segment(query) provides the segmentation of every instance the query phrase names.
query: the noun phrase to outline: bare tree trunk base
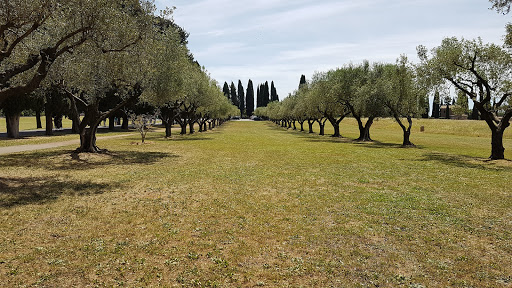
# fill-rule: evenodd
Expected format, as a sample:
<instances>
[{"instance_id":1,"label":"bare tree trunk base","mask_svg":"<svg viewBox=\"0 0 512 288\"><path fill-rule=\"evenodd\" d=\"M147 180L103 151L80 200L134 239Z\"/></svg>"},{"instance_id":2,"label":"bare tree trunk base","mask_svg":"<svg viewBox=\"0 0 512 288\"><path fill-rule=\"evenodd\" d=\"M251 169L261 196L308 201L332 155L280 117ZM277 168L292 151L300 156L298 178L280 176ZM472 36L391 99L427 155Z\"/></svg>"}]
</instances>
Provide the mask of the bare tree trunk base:
<instances>
[{"instance_id":1,"label":"bare tree trunk base","mask_svg":"<svg viewBox=\"0 0 512 288\"><path fill-rule=\"evenodd\" d=\"M12 115L6 115L6 123L7 137L9 138L16 139L20 137L19 132L20 113Z\"/></svg>"},{"instance_id":2,"label":"bare tree trunk base","mask_svg":"<svg viewBox=\"0 0 512 288\"><path fill-rule=\"evenodd\" d=\"M360 142L373 142L374 140L368 137L365 137L361 138L361 137L356 139L353 141Z\"/></svg>"}]
</instances>

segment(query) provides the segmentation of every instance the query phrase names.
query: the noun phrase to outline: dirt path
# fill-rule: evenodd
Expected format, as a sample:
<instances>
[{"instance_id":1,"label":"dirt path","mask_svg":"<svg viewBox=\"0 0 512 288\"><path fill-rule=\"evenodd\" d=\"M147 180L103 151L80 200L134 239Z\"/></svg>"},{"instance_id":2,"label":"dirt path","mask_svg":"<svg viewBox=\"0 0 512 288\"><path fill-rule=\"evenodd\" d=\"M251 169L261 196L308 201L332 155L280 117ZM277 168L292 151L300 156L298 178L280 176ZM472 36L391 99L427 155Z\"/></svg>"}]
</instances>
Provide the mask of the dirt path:
<instances>
[{"instance_id":1,"label":"dirt path","mask_svg":"<svg viewBox=\"0 0 512 288\"><path fill-rule=\"evenodd\" d=\"M5 147L0 147L0 155L21 152L48 149L64 146L77 145L80 143L79 139L74 139L76 140L72 140L60 142L46 143L42 144L26 145L11 146ZM97 140L110 139L115 138L126 137L134 134L121 134L123 135L108 136L102 137L98 137Z\"/></svg>"}]
</instances>

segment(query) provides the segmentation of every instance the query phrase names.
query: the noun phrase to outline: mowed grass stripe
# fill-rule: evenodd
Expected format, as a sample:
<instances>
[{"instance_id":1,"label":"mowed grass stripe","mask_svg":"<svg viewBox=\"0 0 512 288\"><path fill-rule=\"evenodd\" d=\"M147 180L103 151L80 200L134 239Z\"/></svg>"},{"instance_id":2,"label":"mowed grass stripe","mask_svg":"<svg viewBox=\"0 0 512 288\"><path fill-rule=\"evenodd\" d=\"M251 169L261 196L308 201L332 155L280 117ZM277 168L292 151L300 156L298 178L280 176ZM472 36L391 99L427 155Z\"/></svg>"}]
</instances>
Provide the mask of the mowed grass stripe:
<instances>
[{"instance_id":1,"label":"mowed grass stripe","mask_svg":"<svg viewBox=\"0 0 512 288\"><path fill-rule=\"evenodd\" d=\"M510 189L511 167L508 161L488 162L465 154L465 143L454 142L455 148L437 149L444 136L432 137L417 149L398 148L401 140L369 144L354 143L349 139L334 139L284 130L266 122L231 122L213 131L164 139L161 133L150 133L147 145L136 145L137 136L113 140L100 144L113 152L108 155L82 155L80 159L72 159L68 151L53 150L2 157L0 175L1 197L0 281L8 286L29 285L54 286L148 286L245 287L252 286L361 287L376 286L385 287L508 286L512 278L511 259L512 199ZM383 127L373 138L395 137L392 131Z\"/></svg>"}]
</instances>

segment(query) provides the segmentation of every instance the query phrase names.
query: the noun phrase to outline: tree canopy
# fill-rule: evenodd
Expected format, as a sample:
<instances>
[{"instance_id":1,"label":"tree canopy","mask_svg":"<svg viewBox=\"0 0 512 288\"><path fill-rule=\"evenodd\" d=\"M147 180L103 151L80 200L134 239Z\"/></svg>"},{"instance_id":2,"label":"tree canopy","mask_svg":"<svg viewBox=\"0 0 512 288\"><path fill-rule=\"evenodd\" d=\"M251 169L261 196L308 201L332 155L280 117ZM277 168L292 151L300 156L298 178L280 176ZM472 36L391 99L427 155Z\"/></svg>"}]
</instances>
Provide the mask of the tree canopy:
<instances>
[{"instance_id":1,"label":"tree canopy","mask_svg":"<svg viewBox=\"0 0 512 288\"><path fill-rule=\"evenodd\" d=\"M144 36L140 27L148 24L148 18L154 10L152 2L133 0L114 1L98 0L72 0L63 2L54 0L37 0L33 1L13 0L0 3L0 41L2 45L0 52L0 103L11 97L20 97L28 94L38 88L49 72L55 61L64 55L72 52L84 45L94 46L103 53L113 52L122 50L136 43Z\"/></svg>"}]
</instances>

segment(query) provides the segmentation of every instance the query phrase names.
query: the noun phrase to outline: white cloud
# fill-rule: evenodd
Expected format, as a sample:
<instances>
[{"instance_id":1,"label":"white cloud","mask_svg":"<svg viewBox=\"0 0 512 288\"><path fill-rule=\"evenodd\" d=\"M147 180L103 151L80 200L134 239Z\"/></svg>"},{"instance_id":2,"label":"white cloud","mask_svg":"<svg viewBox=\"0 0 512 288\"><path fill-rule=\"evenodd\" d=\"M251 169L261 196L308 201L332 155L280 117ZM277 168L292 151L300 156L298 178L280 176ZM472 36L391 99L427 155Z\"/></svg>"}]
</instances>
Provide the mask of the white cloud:
<instances>
[{"instance_id":1,"label":"white cloud","mask_svg":"<svg viewBox=\"0 0 512 288\"><path fill-rule=\"evenodd\" d=\"M197 57L217 57L222 56L233 55L233 53L239 53L248 48L244 43L240 42L231 42L227 43L216 43L210 46L205 47L205 49L200 50L194 54Z\"/></svg>"},{"instance_id":2,"label":"white cloud","mask_svg":"<svg viewBox=\"0 0 512 288\"><path fill-rule=\"evenodd\" d=\"M393 61L401 54L407 54L411 60L416 59L416 46L421 44L431 48L439 45L444 37L458 36L470 39L481 36L485 42L501 42L505 23L511 20L510 16L503 16L489 9L489 1L445 0L287 0L278 1L270 0L253 1L243 0L180 0L166 1L160 0L155 3L161 8L166 5L178 7L173 18L190 33L189 47L196 58L221 83L242 80L245 86L250 77L255 83L274 80L281 97L297 88L300 75L305 74L309 77L316 71L323 71L352 62L357 63L365 59L372 61Z\"/></svg>"}]
</instances>

